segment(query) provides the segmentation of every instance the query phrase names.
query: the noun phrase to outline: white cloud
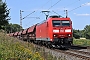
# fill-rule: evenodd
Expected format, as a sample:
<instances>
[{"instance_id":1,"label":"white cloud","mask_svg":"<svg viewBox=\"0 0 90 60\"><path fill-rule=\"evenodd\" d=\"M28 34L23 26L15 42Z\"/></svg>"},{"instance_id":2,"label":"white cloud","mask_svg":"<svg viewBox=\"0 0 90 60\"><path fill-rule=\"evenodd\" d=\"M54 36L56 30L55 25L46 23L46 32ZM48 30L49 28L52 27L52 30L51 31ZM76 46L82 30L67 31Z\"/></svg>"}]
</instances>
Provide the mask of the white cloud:
<instances>
[{"instance_id":1,"label":"white cloud","mask_svg":"<svg viewBox=\"0 0 90 60\"><path fill-rule=\"evenodd\" d=\"M90 14L86 13L85 14L81 14L73 13L77 16L90 16Z\"/></svg>"},{"instance_id":2,"label":"white cloud","mask_svg":"<svg viewBox=\"0 0 90 60\"><path fill-rule=\"evenodd\" d=\"M82 4L82 6L90 6L90 2L86 2L88 3Z\"/></svg>"},{"instance_id":3,"label":"white cloud","mask_svg":"<svg viewBox=\"0 0 90 60\"><path fill-rule=\"evenodd\" d=\"M90 14L86 14L88 13L84 14L76 14L79 16L90 16Z\"/></svg>"}]
</instances>

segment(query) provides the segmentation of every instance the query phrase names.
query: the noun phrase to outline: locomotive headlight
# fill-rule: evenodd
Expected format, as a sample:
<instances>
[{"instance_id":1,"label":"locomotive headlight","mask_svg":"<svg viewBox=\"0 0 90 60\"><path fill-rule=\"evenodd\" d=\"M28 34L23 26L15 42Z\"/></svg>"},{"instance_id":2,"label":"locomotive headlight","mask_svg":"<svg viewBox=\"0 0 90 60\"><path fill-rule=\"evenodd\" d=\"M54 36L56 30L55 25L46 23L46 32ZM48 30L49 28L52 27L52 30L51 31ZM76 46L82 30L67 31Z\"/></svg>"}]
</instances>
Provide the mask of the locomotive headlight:
<instances>
[{"instance_id":1,"label":"locomotive headlight","mask_svg":"<svg viewBox=\"0 0 90 60\"><path fill-rule=\"evenodd\" d=\"M71 29L66 29L65 32L71 32Z\"/></svg>"},{"instance_id":2,"label":"locomotive headlight","mask_svg":"<svg viewBox=\"0 0 90 60\"><path fill-rule=\"evenodd\" d=\"M53 32L58 33L60 31L58 30L53 30Z\"/></svg>"},{"instance_id":3,"label":"locomotive headlight","mask_svg":"<svg viewBox=\"0 0 90 60\"><path fill-rule=\"evenodd\" d=\"M67 34L68 37L72 36L70 35L72 34Z\"/></svg>"},{"instance_id":4,"label":"locomotive headlight","mask_svg":"<svg viewBox=\"0 0 90 60\"><path fill-rule=\"evenodd\" d=\"M72 35L69 34L68 36L70 37Z\"/></svg>"},{"instance_id":5,"label":"locomotive headlight","mask_svg":"<svg viewBox=\"0 0 90 60\"><path fill-rule=\"evenodd\" d=\"M53 40L51 39L50 39L51 41Z\"/></svg>"},{"instance_id":6,"label":"locomotive headlight","mask_svg":"<svg viewBox=\"0 0 90 60\"><path fill-rule=\"evenodd\" d=\"M57 37L57 35L55 34L52 36Z\"/></svg>"},{"instance_id":7,"label":"locomotive headlight","mask_svg":"<svg viewBox=\"0 0 90 60\"><path fill-rule=\"evenodd\" d=\"M56 36L55 34L54 37Z\"/></svg>"}]
</instances>

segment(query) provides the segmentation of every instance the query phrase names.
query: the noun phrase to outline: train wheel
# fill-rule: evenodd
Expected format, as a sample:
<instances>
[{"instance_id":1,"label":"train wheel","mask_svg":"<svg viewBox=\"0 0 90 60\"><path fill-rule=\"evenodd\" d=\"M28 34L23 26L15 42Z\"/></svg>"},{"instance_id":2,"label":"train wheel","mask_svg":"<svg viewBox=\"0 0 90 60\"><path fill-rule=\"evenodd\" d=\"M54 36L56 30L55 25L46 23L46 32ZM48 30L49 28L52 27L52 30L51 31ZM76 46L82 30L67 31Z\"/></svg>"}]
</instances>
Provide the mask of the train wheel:
<instances>
[{"instance_id":1,"label":"train wheel","mask_svg":"<svg viewBox=\"0 0 90 60\"><path fill-rule=\"evenodd\" d=\"M69 42L70 46L73 46L73 42L71 41Z\"/></svg>"}]
</instances>

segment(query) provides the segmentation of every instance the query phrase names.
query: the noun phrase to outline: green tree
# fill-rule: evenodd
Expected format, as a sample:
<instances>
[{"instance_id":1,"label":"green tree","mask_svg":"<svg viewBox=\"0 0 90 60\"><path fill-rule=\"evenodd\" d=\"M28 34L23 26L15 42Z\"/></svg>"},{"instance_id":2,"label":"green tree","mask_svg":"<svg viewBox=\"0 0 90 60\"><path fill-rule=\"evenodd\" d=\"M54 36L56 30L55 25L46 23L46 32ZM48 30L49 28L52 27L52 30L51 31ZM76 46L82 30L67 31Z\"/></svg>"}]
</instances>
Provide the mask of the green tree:
<instances>
[{"instance_id":1,"label":"green tree","mask_svg":"<svg viewBox=\"0 0 90 60\"><path fill-rule=\"evenodd\" d=\"M81 35L80 32L80 30L77 30L73 29L73 37L77 39L79 39Z\"/></svg>"},{"instance_id":2,"label":"green tree","mask_svg":"<svg viewBox=\"0 0 90 60\"><path fill-rule=\"evenodd\" d=\"M0 0L0 29L5 29L5 26L9 24L8 21L9 19L10 21L9 14L9 10L11 9L8 9L6 3L4 2L1 1L3 0Z\"/></svg>"},{"instance_id":3,"label":"green tree","mask_svg":"<svg viewBox=\"0 0 90 60\"><path fill-rule=\"evenodd\" d=\"M74 38L78 38L83 37L87 39L90 39L90 25L86 25L84 29L82 30L77 30L73 29L73 36Z\"/></svg>"},{"instance_id":4,"label":"green tree","mask_svg":"<svg viewBox=\"0 0 90 60\"><path fill-rule=\"evenodd\" d=\"M13 32L20 31L21 26L17 24L13 24L12 26L13 28Z\"/></svg>"},{"instance_id":5,"label":"green tree","mask_svg":"<svg viewBox=\"0 0 90 60\"><path fill-rule=\"evenodd\" d=\"M85 30L82 30L80 31L81 37L85 38Z\"/></svg>"},{"instance_id":6,"label":"green tree","mask_svg":"<svg viewBox=\"0 0 90 60\"><path fill-rule=\"evenodd\" d=\"M13 32L20 31L21 26L17 24L13 24L11 23L7 25L6 28L7 33L12 33Z\"/></svg>"},{"instance_id":7,"label":"green tree","mask_svg":"<svg viewBox=\"0 0 90 60\"><path fill-rule=\"evenodd\" d=\"M89 39L90 39L90 25L86 25L84 29L85 30L85 34L84 32L86 38Z\"/></svg>"}]
</instances>

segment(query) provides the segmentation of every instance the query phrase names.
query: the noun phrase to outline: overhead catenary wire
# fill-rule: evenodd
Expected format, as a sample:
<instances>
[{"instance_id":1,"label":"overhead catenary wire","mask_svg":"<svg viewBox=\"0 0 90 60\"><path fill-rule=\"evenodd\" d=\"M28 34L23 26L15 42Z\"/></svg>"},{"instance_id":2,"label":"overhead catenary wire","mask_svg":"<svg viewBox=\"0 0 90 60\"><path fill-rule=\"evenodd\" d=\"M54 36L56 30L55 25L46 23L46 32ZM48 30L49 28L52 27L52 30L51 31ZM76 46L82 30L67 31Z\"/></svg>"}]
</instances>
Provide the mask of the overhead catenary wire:
<instances>
[{"instance_id":1,"label":"overhead catenary wire","mask_svg":"<svg viewBox=\"0 0 90 60\"><path fill-rule=\"evenodd\" d=\"M33 12L32 12L23 18L22 19L28 18L27 17L35 12L34 10Z\"/></svg>"},{"instance_id":2,"label":"overhead catenary wire","mask_svg":"<svg viewBox=\"0 0 90 60\"><path fill-rule=\"evenodd\" d=\"M75 10L88 4L83 4L79 6L67 12L70 12ZM88 3L90 3L89 1Z\"/></svg>"},{"instance_id":3,"label":"overhead catenary wire","mask_svg":"<svg viewBox=\"0 0 90 60\"><path fill-rule=\"evenodd\" d=\"M46 10L49 10L50 9L60 2L62 0L58 0L55 4L51 5L51 7ZM40 14L39 18L41 16Z\"/></svg>"},{"instance_id":4,"label":"overhead catenary wire","mask_svg":"<svg viewBox=\"0 0 90 60\"><path fill-rule=\"evenodd\" d=\"M70 6L76 3L81 1L82 0L77 0L79 1L76 1L67 5L66 4L66 8L68 6Z\"/></svg>"},{"instance_id":5,"label":"overhead catenary wire","mask_svg":"<svg viewBox=\"0 0 90 60\"><path fill-rule=\"evenodd\" d=\"M50 9L60 2L62 0L58 0L56 3L51 6L48 10Z\"/></svg>"},{"instance_id":6,"label":"overhead catenary wire","mask_svg":"<svg viewBox=\"0 0 90 60\"><path fill-rule=\"evenodd\" d=\"M58 0L56 3L51 6L48 10L50 9L60 2L62 0ZM70 4L69 5L73 4L80 1L81 0L77 0L79 1L76 1ZM53 11L55 13L58 15L59 15L59 14ZM68 6L68 5L67 4L67 6ZM64 8L65 8L65 7L64 6Z\"/></svg>"},{"instance_id":7,"label":"overhead catenary wire","mask_svg":"<svg viewBox=\"0 0 90 60\"><path fill-rule=\"evenodd\" d=\"M44 6L51 1L49 0L44 4L43 5L41 8L43 8L43 6ZM35 18L40 19L41 18L37 17ZM35 17L28 17L30 18L34 18ZM28 16L27 14L26 18ZM35 10L34 12L36 12ZM25 17L24 16L24 18L25 18Z\"/></svg>"},{"instance_id":8,"label":"overhead catenary wire","mask_svg":"<svg viewBox=\"0 0 90 60\"><path fill-rule=\"evenodd\" d=\"M43 7L44 6L50 2L50 0L48 0L44 5L43 3L43 6L41 6L42 9Z\"/></svg>"},{"instance_id":9,"label":"overhead catenary wire","mask_svg":"<svg viewBox=\"0 0 90 60\"><path fill-rule=\"evenodd\" d=\"M42 7L44 6L51 1L53 0L49 0L40 8L44 8ZM40 14L39 18L41 16ZM52 6L52 1L51 4ZM40 13L41 13L41 12L40 11Z\"/></svg>"},{"instance_id":10,"label":"overhead catenary wire","mask_svg":"<svg viewBox=\"0 0 90 60\"><path fill-rule=\"evenodd\" d=\"M35 12L37 11L33 11L33 12L29 14L23 18L21 19L24 19ZM50 0L48 0L41 8L44 6L45 6L45 4L49 3ZM35 17L36 18L41 19L39 17ZM31 17L31 18L35 18L33 17Z\"/></svg>"},{"instance_id":11,"label":"overhead catenary wire","mask_svg":"<svg viewBox=\"0 0 90 60\"><path fill-rule=\"evenodd\" d=\"M44 4L42 4L44 5L40 7L43 8L43 6L44 6L51 1L49 0ZM30 17L28 18L33 18L40 19L40 15L39 17ZM35 12L37 12L36 10ZM27 16L26 15L26 17L27 17ZM25 18L25 17L24 16L24 18ZM29 23L30 23L30 22L29 21Z\"/></svg>"},{"instance_id":12,"label":"overhead catenary wire","mask_svg":"<svg viewBox=\"0 0 90 60\"><path fill-rule=\"evenodd\" d=\"M73 11L86 5L88 4L83 4L73 9L68 11L68 12L72 12ZM90 3L89 1L88 3ZM64 12L64 14L65 14L65 13ZM63 14L62 13L62 15L63 15Z\"/></svg>"},{"instance_id":13,"label":"overhead catenary wire","mask_svg":"<svg viewBox=\"0 0 90 60\"><path fill-rule=\"evenodd\" d=\"M75 1L65 6L64 8L64 11L68 10L66 9L65 8L68 6L70 6L76 3L82 1L80 0L76 1ZM65 14L64 12L62 15Z\"/></svg>"},{"instance_id":14,"label":"overhead catenary wire","mask_svg":"<svg viewBox=\"0 0 90 60\"><path fill-rule=\"evenodd\" d=\"M43 3L43 6L41 6L42 9L43 7L44 6L52 0L48 0L44 5ZM41 18L39 17L38 17L39 19ZM35 12L36 12L36 11L35 10Z\"/></svg>"}]
</instances>

